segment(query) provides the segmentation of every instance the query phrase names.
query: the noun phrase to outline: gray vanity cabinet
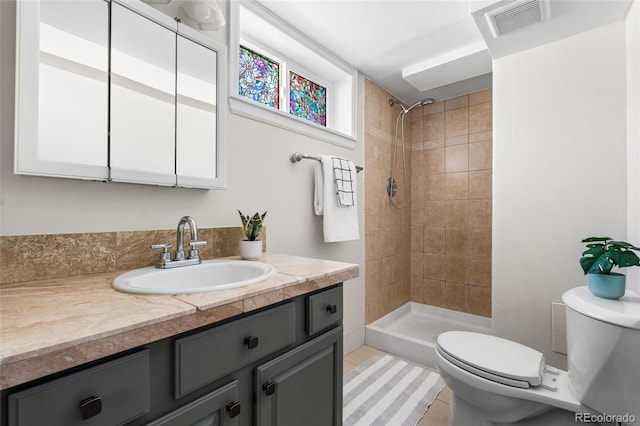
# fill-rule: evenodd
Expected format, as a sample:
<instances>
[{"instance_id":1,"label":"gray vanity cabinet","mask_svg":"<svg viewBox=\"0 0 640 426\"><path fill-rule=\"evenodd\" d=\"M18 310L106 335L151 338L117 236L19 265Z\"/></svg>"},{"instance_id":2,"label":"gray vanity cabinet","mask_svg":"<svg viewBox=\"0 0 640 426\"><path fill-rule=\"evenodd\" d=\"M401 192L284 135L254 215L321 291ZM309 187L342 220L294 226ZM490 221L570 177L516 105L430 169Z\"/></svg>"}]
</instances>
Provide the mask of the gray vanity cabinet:
<instances>
[{"instance_id":1,"label":"gray vanity cabinet","mask_svg":"<svg viewBox=\"0 0 640 426\"><path fill-rule=\"evenodd\" d=\"M109 426L116 425L141 426L339 426L342 420L342 283L326 288L155 342L64 372L0 392L0 426Z\"/></svg>"},{"instance_id":2,"label":"gray vanity cabinet","mask_svg":"<svg viewBox=\"0 0 640 426\"><path fill-rule=\"evenodd\" d=\"M255 388L258 392L256 410L256 426L337 426L342 425L342 327L341 325L315 339L269 362L257 367Z\"/></svg>"}]
</instances>

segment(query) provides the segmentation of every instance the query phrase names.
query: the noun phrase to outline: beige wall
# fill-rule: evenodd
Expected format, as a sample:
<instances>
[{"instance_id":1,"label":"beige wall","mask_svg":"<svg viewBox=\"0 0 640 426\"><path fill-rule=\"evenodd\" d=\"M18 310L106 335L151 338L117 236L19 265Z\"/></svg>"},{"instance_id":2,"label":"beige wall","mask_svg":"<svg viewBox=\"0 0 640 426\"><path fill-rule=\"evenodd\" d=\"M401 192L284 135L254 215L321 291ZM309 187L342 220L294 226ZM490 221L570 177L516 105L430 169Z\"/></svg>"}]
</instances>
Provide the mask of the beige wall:
<instances>
[{"instance_id":1,"label":"beige wall","mask_svg":"<svg viewBox=\"0 0 640 426\"><path fill-rule=\"evenodd\" d=\"M412 152L411 271L411 300L418 302L491 317L491 254L492 110L491 89L427 105L411 112L412 130Z\"/></svg>"},{"instance_id":2,"label":"beige wall","mask_svg":"<svg viewBox=\"0 0 640 426\"><path fill-rule=\"evenodd\" d=\"M370 323L409 301L410 293L409 286L410 206L398 210L390 205L386 189L386 182L390 174L393 151L396 119L400 110L399 106L389 107L389 98L397 99L367 79L365 83L365 171L366 269L366 322ZM396 174L399 190L395 197L400 202L404 197L401 153L398 149ZM405 133L407 161L410 161L411 127L408 118L405 122Z\"/></svg>"}]
</instances>

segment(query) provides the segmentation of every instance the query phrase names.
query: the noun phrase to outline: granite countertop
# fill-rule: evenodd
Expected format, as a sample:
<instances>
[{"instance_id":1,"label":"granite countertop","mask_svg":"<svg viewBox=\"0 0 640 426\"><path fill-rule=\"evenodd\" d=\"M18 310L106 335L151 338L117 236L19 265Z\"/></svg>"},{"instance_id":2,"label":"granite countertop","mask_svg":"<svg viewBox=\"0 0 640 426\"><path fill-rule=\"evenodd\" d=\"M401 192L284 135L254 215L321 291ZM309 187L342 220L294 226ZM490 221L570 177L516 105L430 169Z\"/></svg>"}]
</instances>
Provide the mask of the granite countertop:
<instances>
[{"instance_id":1,"label":"granite countertop","mask_svg":"<svg viewBox=\"0 0 640 426\"><path fill-rule=\"evenodd\" d=\"M279 271L276 275L262 282L242 288L206 293L174 295L142 295L119 292L111 287L113 279L123 272L98 274L2 285L0 289L0 389L8 388L110 355L193 329L357 277L359 273L358 265L347 263L269 253L265 253L260 261L273 265Z\"/></svg>"}]
</instances>

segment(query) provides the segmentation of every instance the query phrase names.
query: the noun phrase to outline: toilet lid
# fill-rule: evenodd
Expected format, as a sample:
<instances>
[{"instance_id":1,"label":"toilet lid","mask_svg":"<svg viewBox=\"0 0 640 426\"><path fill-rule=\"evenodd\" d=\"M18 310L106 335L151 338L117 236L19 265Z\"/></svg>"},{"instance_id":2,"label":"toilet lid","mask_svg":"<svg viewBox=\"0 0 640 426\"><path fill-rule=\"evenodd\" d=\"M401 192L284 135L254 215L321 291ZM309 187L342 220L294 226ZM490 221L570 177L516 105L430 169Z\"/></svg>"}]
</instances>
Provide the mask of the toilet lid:
<instances>
[{"instance_id":1,"label":"toilet lid","mask_svg":"<svg viewBox=\"0 0 640 426\"><path fill-rule=\"evenodd\" d=\"M441 333L437 338L438 347L446 358L465 370L492 380L508 385L525 388L532 386L537 386L541 384L545 366L545 362L543 354L533 349L518 343L494 336L472 332L458 331Z\"/></svg>"},{"instance_id":2,"label":"toilet lid","mask_svg":"<svg viewBox=\"0 0 640 426\"><path fill-rule=\"evenodd\" d=\"M564 293L561 300L571 309L583 315L618 326L640 330L640 296L631 290L627 289L623 297L617 300L606 299L594 296L589 290L587 286L580 286L572 289Z\"/></svg>"}]
</instances>

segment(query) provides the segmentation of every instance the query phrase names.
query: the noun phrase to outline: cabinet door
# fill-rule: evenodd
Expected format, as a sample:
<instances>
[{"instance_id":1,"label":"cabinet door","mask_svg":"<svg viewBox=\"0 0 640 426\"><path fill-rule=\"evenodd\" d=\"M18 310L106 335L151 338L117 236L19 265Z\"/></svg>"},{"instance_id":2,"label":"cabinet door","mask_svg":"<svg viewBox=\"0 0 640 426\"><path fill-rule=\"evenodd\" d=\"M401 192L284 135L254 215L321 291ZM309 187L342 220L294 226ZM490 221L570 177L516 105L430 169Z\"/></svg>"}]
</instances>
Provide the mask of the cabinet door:
<instances>
[{"instance_id":1,"label":"cabinet door","mask_svg":"<svg viewBox=\"0 0 640 426\"><path fill-rule=\"evenodd\" d=\"M110 164L112 180L117 181L166 185L175 185L175 135L176 29L177 23L173 22L174 28L164 25L117 3L112 3L111 16L111 89L110 118Z\"/></svg>"},{"instance_id":2,"label":"cabinet door","mask_svg":"<svg viewBox=\"0 0 640 426\"><path fill-rule=\"evenodd\" d=\"M261 366L256 369L256 389L257 397L256 416L257 426L337 426L342 424L342 325L315 339Z\"/></svg>"},{"instance_id":3,"label":"cabinet door","mask_svg":"<svg viewBox=\"0 0 640 426\"><path fill-rule=\"evenodd\" d=\"M179 186L208 188L217 187L222 175L218 169L219 157L217 141L221 140L219 105L220 94L218 92L217 80L219 65L219 52L179 34L177 38L177 75L176 86L177 90L176 113L176 168L177 182ZM181 26L181 32L189 31Z\"/></svg>"},{"instance_id":4,"label":"cabinet door","mask_svg":"<svg viewBox=\"0 0 640 426\"><path fill-rule=\"evenodd\" d=\"M238 380L234 381L196 400L153 422L148 424L148 426L236 426L241 412L240 404L238 401Z\"/></svg>"},{"instance_id":5,"label":"cabinet door","mask_svg":"<svg viewBox=\"0 0 640 426\"><path fill-rule=\"evenodd\" d=\"M17 6L17 64L15 154L15 173L74 178L106 180L108 176L107 159L108 93L108 3L102 0L70 1L18 1Z\"/></svg>"}]
</instances>

